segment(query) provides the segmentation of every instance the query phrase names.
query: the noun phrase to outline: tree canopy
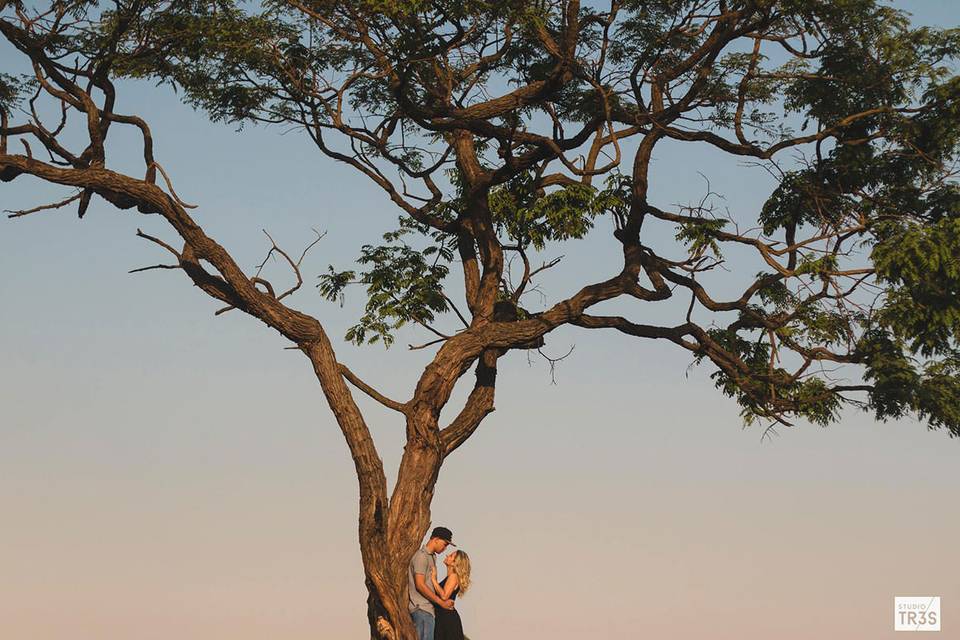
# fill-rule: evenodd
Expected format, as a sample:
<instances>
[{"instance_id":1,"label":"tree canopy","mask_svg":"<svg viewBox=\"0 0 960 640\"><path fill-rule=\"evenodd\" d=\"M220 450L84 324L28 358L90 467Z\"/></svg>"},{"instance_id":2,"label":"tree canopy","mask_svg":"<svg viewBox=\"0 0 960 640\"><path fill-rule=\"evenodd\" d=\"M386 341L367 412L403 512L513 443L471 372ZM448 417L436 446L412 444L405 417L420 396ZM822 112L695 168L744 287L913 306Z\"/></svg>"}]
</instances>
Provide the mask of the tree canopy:
<instances>
[{"instance_id":1,"label":"tree canopy","mask_svg":"<svg viewBox=\"0 0 960 640\"><path fill-rule=\"evenodd\" d=\"M402 209L399 229L361 250L358 269L331 270L320 278L320 293L336 300L352 282L368 291L367 310L346 336L349 341L391 343L393 330L407 322L429 325L456 306L443 289L455 260L467 265L468 306L475 318L492 299L519 302L531 276L530 255L560 240L583 237L601 215L613 218L625 260L619 283L584 304L623 295L654 303L688 291L692 310L677 327L647 327L632 320L569 314L561 321L671 340L716 367L717 386L739 401L747 418L800 416L818 423L830 422L857 391L880 419L914 413L959 435L958 381L960 197L954 173L960 125L960 83L949 67L958 52L959 31L911 28L907 15L871 0L838 2L615 2L610 7L561 2L267 2L257 9L232 2L140 2L99 13L95 30L62 34L58 54L77 53L119 75L169 82L216 121L296 124L322 152L363 172ZM665 139L712 145L732 156L751 159L776 172L780 183L754 218L724 217L704 206L671 212L646 199L651 149ZM716 300L695 276L726 263L723 251L734 243L753 247L766 264L736 299ZM643 242L642 223L673 225L678 246L663 256ZM862 384L834 384L810 366L824 362L861 365ZM503 252L517 253L527 268L515 285L503 276ZM622 149L642 138L630 172ZM477 251L483 275L469 273Z\"/></svg>"}]
</instances>

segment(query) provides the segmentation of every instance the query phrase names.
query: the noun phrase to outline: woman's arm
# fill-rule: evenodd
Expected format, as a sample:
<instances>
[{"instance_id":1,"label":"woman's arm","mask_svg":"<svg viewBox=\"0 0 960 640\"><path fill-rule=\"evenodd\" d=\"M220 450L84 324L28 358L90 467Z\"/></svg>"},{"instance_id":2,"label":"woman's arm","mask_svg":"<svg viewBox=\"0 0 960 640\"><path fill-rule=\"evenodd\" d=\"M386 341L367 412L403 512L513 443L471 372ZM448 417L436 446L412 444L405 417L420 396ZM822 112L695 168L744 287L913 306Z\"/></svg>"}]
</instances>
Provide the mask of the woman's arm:
<instances>
[{"instance_id":1,"label":"woman's arm","mask_svg":"<svg viewBox=\"0 0 960 640\"><path fill-rule=\"evenodd\" d=\"M437 595L442 597L442 589L437 580L436 567L430 567L430 579L432 583L434 590Z\"/></svg>"},{"instance_id":2,"label":"woman's arm","mask_svg":"<svg viewBox=\"0 0 960 640\"><path fill-rule=\"evenodd\" d=\"M438 596L445 600L450 599L450 596L457 587L459 583L458 577L454 574L448 574L446 580L444 587L441 589L440 585L436 581L434 572L434 585Z\"/></svg>"}]
</instances>

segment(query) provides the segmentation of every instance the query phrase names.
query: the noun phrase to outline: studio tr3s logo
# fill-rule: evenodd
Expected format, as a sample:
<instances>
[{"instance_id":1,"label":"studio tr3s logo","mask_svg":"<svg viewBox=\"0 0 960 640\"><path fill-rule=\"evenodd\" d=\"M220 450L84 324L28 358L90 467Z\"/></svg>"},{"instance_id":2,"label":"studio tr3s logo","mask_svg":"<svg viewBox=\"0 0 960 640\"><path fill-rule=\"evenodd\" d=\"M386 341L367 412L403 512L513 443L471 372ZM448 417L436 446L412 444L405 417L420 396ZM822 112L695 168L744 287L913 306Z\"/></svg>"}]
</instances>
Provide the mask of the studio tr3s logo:
<instances>
[{"instance_id":1,"label":"studio tr3s logo","mask_svg":"<svg viewBox=\"0 0 960 640\"><path fill-rule=\"evenodd\" d=\"M895 597L895 631L941 631L940 597L928 597Z\"/></svg>"}]
</instances>

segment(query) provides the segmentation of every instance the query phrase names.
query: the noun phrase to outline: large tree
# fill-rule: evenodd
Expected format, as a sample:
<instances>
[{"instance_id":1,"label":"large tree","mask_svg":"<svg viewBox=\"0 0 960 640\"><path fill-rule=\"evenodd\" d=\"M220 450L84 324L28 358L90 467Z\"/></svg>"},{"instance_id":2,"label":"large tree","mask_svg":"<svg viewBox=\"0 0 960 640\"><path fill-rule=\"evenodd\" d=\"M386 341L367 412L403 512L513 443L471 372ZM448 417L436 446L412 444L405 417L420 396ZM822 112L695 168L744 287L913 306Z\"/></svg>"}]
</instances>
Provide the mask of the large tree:
<instances>
[{"instance_id":1,"label":"large tree","mask_svg":"<svg viewBox=\"0 0 960 640\"><path fill-rule=\"evenodd\" d=\"M494 407L498 360L512 351L538 349L549 332L564 325L668 341L713 369L716 386L739 403L746 421L830 423L850 404L883 419L917 414L931 426L960 437L960 192L954 174L960 144L960 80L949 70L960 52L960 32L912 27L906 16L875 0L627 0L584 6L574 1L271 0L247 5L229 0L58 1L45 6L0 0L0 31L33 74L0 74L0 177L5 183L26 175L73 189L63 200L10 215L74 206L82 218L93 196L165 220L177 241L139 233L174 258L169 264L225 308L243 311L276 330L309 360L353 456L360 488L359 531L372 637L414 639L406 605L407 563L430 524L430 505L441 464L471 436ZM286 259L296 282L286 290L243 268L196 223L154 155L151 128L141 117L114 110L125 77L171 86L217 121L277 123L307 135L320 153L361 173L399 209L400 225L380 243L363 246L354 270L331 269L318 278L319 293L335 301L353 284L367 289L366 309L345 339L358 343L389 342L401 324L421 324L427 335L424 369L410 375L411 395L402 401L385 397L340 362L321 321L290 306L290 296L303 285L302 253L270 243L269 254ZM660 143L711 146L731 163L748 161L769 171L777 183L759 212L721 212L693 190L689 206L667 205L650 198L652 156ZM621 266L600 282L577 282L548 305L528 301L553 245L566 241L568 253L602 218ZM406 425L406 445L392 492L352 387L400 414ZM110 170L106 139L120 127L134 127L142 137L143 174ZM472 368L476 382L454 419L439 423L456 385ZM632 299L631 317L597 312L598 304ZM677 315L673 323L651 324L655 303Z\"/></svg>"}]
</instances>

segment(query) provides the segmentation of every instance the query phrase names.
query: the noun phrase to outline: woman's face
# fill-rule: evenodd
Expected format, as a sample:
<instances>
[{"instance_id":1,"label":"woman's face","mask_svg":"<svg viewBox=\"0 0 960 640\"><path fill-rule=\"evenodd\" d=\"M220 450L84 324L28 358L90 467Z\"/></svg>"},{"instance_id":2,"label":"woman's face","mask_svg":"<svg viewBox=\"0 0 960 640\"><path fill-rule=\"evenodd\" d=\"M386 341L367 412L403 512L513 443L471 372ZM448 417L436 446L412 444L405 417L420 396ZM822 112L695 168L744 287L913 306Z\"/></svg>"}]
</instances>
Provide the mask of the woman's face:
<instances>
[{"instance_id":1,"label":"woman's face","mask_svg":"<svg viewBox=\"0 0 960 640\"><path fill-rule=\"evenodd\" d=\"M455 551L446 556L444 559L444 563L448 568L451 567L455 556L457 552Z\"/></svg>"}]
</instances>

